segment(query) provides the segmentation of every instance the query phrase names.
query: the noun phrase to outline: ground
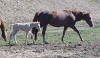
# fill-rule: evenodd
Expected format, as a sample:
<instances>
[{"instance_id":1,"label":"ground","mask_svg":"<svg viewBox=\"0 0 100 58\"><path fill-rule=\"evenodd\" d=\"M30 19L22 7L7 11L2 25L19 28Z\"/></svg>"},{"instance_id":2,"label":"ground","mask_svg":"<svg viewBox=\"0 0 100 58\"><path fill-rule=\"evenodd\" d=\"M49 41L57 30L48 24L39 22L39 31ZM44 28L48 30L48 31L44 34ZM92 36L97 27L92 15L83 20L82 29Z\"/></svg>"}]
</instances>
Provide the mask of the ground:
<instances>
[{"instance_id":1,"label":"ground","mask_svg":"<svg viewBox=\"0 0 100 58\"><path fill-rule=\"evenodd\" d=\"M100 1L98 0L0 0L0 15L3 21L4 21L8 31L7 31L9 36L11 31L9 28L9 24L15 23L18 22L31 22L33 19L34 15L37 11L48 10L55 10L59 11L66 10L76 10L85 12L89 12L93 21L94 26L93 28L89 28L86 24L87 23L81 22L83 23L78 22L81 24L76 24L76 25L79 30L81 34L83 39L86 39L82 42L80 42L80 40L77 34L75 33L70 29L67 32L64 39L65 43L61 43L60 39L61 37L63 28L54 28L50 26L48 28L48 32L47 30L46 37L47 39L50 44L46 44L44 45L40 42L42 42L41 37L42 39L41 33L41 31L39 35L38 35L40 40L37 41L37 44L33 44L29 43L28 45L23 45L22 43L18 43L21 45L14 45L9 48L8 42L4 42L0 36L0 58L100 58L100 19ZM21 40L25 39L23 33L20 32L20 33L17 38L19 39L16 39L22 42Z\"/></svg>"},{"instance_id":2,"label":"ground","mask_svg":"<svg viewBox=\"0 0 100 58\"><path fill-rule=\"evenodd\" d=\"M0 47L0 58L100 58L100 42L96 41L97 42L91 42L93 43L86 41L83 42L73 43L70 42L65 44L45 44L47 45L40 44L32 45L30 44L26 46L22 45L18 46L12 46L10 49L9 46Z\"/></svg>"}]
</instances>

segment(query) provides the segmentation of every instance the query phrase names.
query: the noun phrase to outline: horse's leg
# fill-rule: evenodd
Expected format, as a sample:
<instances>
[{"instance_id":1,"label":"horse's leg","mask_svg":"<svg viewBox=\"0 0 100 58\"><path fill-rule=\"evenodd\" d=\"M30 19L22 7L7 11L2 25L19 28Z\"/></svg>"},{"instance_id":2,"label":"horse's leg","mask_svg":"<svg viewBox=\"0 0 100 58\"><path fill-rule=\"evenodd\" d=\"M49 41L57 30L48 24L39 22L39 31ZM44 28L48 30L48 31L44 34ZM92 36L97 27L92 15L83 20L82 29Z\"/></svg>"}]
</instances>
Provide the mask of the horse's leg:
<instances>
[{"instance_id":1,"label":"horse's leg","mask_svg":"<svg viewBox=\"0 0 100 58\"><path fill-rule=\"evenodd\" d=\"M37 39L37 31L38 33L37 29L33 28L32 27L32 32L35 37L34 38L35 42ZM31 37L32 39L32 36Z\"/></svg>"},{"instance_id":2,"label":"horse's leg","mask_svg":"<svg viewBox=\"0 0 100 58\"><path fill-rule=\"evenodd\" d=\"M45 35L46 30L47 26L48 25L44 26L42 31L43 41L44 44L48 44L48 42L46 42Z\"/></svg>"},{"instance_id":3,"label":"horse's leg","mask_svg":"<svg viewBox=\"0 0 100 58\"><path fill-rule=\"evenodd\" d=\"M34 34L35 30L34 32L35 28L32 28L31 33L32 31L33 36ZM32 39L33 39L32 35L31 38Z\"/></svg>"},{"instance_id":4,"label":"horse's leg","mask_svg":"<svg viewBox=\"0 0 100 58\"><path fill-rule=\"evenodd\" d=\"M83 41L81 36L79 32L75 26L71 26L72 29L76 32L77 32L77 33L79 36L81 40L82 41Z\"/></svg>"},{"instance_id":5,"label":"horse's leg","mask_svg":"<svg viewBox=\"0 0 100 58\"><path fill-rule=\"evenodd\" d=\"M64 44L64 42L63 40L65 33L65 32L68 27L64 26L63 34L61 40Z\"/></svg>"},{"instance_id":6,"label":"horse's leg","mask_svg":"<svg viewBox=\"0 0 100 58\"><path fill-rule=\"evenodd\" d=\"M37 36L38 30L36 28L34 33L35 35L34 40L36 41L37 40Z\"/></svg>"}]
</instances>

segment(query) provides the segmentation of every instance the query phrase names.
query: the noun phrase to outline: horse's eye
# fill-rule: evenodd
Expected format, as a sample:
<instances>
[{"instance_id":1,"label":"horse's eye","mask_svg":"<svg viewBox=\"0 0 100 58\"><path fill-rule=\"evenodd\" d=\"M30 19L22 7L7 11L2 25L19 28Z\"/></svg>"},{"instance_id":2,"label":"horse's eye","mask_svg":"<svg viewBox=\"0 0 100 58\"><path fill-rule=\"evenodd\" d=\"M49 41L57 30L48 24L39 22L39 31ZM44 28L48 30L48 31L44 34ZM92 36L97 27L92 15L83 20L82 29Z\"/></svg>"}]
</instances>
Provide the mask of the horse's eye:
<instances>
[{"instance_id":1,"label":"horse's eye","mask_svg":"<svg viewBox=\"0 0 100 58\"><path fill-rule=\"evenodd\" d=\"M91 19L90 17L89 19Z\"/></svg>"}]
</instances>

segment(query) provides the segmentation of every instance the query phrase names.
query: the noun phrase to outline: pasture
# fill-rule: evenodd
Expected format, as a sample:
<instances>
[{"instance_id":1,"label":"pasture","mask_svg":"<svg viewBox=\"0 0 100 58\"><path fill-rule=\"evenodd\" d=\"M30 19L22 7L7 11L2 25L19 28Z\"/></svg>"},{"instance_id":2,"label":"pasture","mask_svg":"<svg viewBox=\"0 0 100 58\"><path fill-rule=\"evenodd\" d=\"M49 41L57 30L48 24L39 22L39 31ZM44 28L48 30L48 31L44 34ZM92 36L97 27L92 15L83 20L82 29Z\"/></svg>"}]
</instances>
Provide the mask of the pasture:
<instances>
[{"instance_id":1,"label":"pasture","mask_svg":"<svg viewBox=\"0 0 100 58\"><path fill-rule=\"evenodd\" d=\"M93 20L94 27L90 28L86 23L87 22L81 21L76 24L76 26L80 32L81 35L84 41L95 41L96 39L96 41L100 40L99 37L100 39L100 21L98 20L94 21ZM49 25L49 27L47 27L46 38L46 40L50 43L62 43L61 40L62 33L63 31L63 27L54 27ZM67 30L64 38L64 42L66 43L71 42L75 43L76 42L80 42L79 36L78 36L76 32L74 32L71 28L67 28L69 29ZM22 31L18 32L18 33L16 37L17 37L17 40L19 44L23 44L25 39L25 33ZM36 41L37 43L35 44L42 44L42 33L41 35L42 31L41 30L38 34L38 40ZM8 34L8 39L9 41L9 36L12 30L13 29L10 29L11 24L10 26L10 24L6 24L7 26L6 27L8 31L7 30ZM3 43L0 43L0 46L4 46L8 45L8 42L5 43L1 38L0 41L1 42ZM29 36L28 41L29 43L27 44L32 44L32 39L30 37L32 36ZM14 44L13 41L15 40L12 40L12 44Z\"/></svg>"},{"instance_id":2,"label":"pasture","mask_svg":"<svg viewBox=\"0 0 100 58\"><path fill-rule=\"evenodd\" d=\"M0 58L100 58L100 0L0 0L0 16L3 20L7 29L8 35L8 41L6 42L3 40L1 36L0 36ZM24 22L32 22L32 20L34 16L37 11L41 11L44 10L56 10L54 11L63 10L75 10L87 12L90 12L92 16L90 17L93 18L94 27L92 28L89 27L86 23L87 22L81 21L77 22L76 26L80 33L84 41L82 42L81 42L79 37L76 32L75 32L70 28L67 29L64 39L65 44L62 43L61 40L62 33L63 29L63 27L53 27L49 25L47 29L46 36L46 40L47 40L49 44L45 44L45 46L42 41L42 37L41 30L38 34L38 41L37 39L36 44L32 44L32 40L29 35L28 44L29 45L24 45L25 41L25 32L21 31L17 34L17 41L19 45L15 45L14 40L11 41L11 48L9 48L9 38L10 34L12 31L13 30L9 28L11 24L12 23L19 22L17 23ZM0 30L0 35L1 35L1 31Z\"/></svg>"},{"instance_id":3,"label":"pasture","mask_svg":"<svg viewBox=\"0 0 100 58\"><path fill-rule=\"evenodd\" d=\"M22 58L21 57L33 58L37 57L35 58L62 58L66 57L73 58L77 57L80 58L88 58L86 57L92 58L96 58L94 57L99 58L100 56L100 20L95 20L94 22L93 20L94 26L95 27L91 28L85 23L87 22L81 21L76 24L76 26L80 32L81 35L84 41L85 42L81 42L79 38L79 37L76 32L75 33L72 29L68 28L68 30L66 32L64 39L65 44L62 43L61 40L62 33L63 29L63 27L57 28L59 27L53 27L49 25L48 29L47 27L46 38L48 39L46 39L49 43L50 44L43 45L42 38L41 30L38 34L38 41L37 39L36 44L32 44L32 40L29 35L28 44L28 45L25 46L24 44L25 40L25 33L22 31L21 31L17 34L17 38L18 44L20 44L19 46L15 46L14 44L14 40L11 41L12 46L9 50L8 40L7 42L4 42L1 38L0 41L0 57L8 58L11 57L11 58L13 57L17 58L16 57L20 58L18 57ZM9 28L10 24L5 24L7 25L6 27L8 31L7 30L8 34L8 38L12 30L10 29ZM6 53L7 56L3 55Z\"/></svg>"}]
</instances>

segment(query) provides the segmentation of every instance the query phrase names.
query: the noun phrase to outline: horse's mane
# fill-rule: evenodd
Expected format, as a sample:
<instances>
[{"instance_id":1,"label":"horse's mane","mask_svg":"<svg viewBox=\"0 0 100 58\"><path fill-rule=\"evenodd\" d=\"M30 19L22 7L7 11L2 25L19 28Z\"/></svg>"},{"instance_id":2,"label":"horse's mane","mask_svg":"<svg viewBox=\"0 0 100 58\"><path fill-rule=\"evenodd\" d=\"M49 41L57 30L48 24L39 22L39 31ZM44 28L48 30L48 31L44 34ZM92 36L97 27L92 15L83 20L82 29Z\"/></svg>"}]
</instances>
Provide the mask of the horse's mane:
<instances>
[{"instance_id":1,"label":"horse's mane","mask_svg":"<svg viewBox=\"0 0 100 58\"><path fill-rule=\"evenodd\" d=\"M33 22L38 21L38 19L37 19L40 13L38 12L36 12L34 18L33 17Z\"/></svg>"},{"instance_id":2,"label":"horse's mane","mask_svg":"<svg viewBox=\"0 0 100 58\"><path fill-rule=\"evenodd\" d=\"M82 12L84 11L72 10L62 10L66 12L71 12L75 15L77 15L84 14L82 15L86 14L90 14L91 13Z\"/></svg>"}]
</instances>

